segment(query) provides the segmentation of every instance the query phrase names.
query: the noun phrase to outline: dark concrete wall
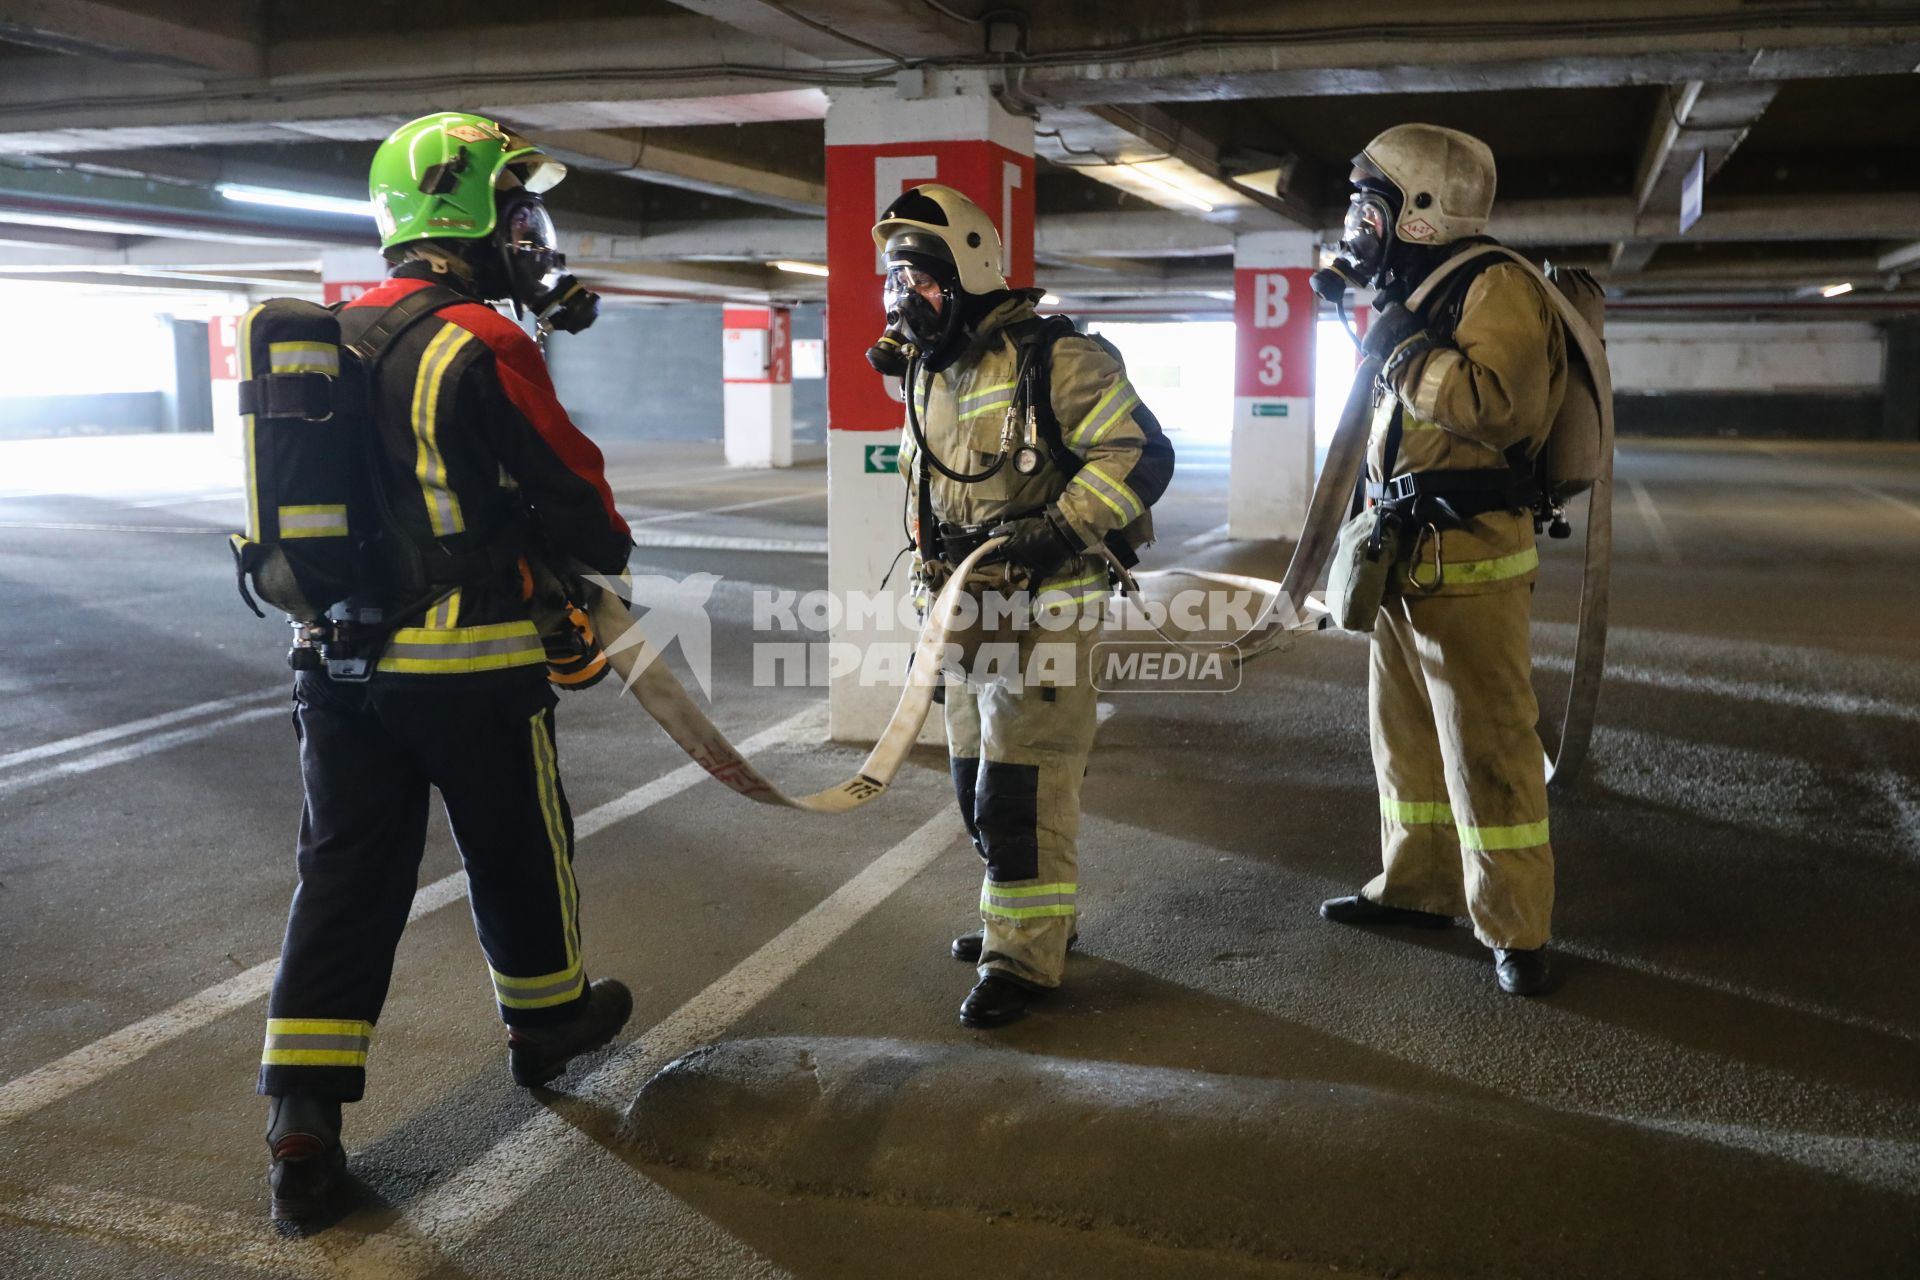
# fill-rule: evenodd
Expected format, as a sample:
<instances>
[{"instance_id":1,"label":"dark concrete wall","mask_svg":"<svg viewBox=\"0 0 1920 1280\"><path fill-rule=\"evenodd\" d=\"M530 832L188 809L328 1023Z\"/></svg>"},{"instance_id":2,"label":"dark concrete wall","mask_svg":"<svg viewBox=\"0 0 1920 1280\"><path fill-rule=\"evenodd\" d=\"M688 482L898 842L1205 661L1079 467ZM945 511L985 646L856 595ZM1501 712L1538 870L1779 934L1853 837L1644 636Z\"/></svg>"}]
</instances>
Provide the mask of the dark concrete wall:
<instances>
[{"instance_id":1,"label":"dark concrete wall","mask_svg":"<svg viewBox=\"0 0 1920 1280\"><path fill-rule=\"evenodd\" d=\"M1828 439L1871 439L1880 436L1883 418L1882 395L1872 392L1746 392L1615 393L1616 431L1622 435Z\"/></svg>"},{"instance_id":2,"label":"dark concrete wall","mask_svg":"<svg viewBox=\"0 0 1920 1280\"><path fill-rule=\"evenodd\" d=\"M172 324L174 384L170 394L164 396L166 419L164 429L176 431L211 431L213 427L212 391L208 324L204 321L175 319Z\"/></svg>"},{"instance_id":3,"label":"dark concrete wall","mask_svg":"<svg viewBox=\"0 0 1920 1280\"><path fill-rule=\"evenodd\" d=\"M594 327L579 335L555 334L547 354L558 394L576 423L598 439L614 439L722 440L722 308L717 305L613 305L606 305ZM825 384L822 378L794 382L795 439L823 443L825 427ZM823 332L822 307L808 305L794 310L793 336L819 338Z\"/></svg>"},{"instance_id":4,"label":"dark concrete wall","mask_svg":"<svg viewBox=\"0 0 1920 1280\"><path fill-rule=\"evenodd\" d=\"M0 398L0 440L69 435L153 432L167 429L167 398L162 391L99 394L10 397Z\"/></svg>"},{"instance_id":5,"label":"dark concrete wall","mask_svg":"<svg viewBox=\"0 0 1920 1280\"><path fill-rule=\"evenodd\" d=\"M1883 409L1879 435L1884 439L1909 442L1920 441L1920 319L1910 317L1888 323L1885 332L1885 363Z\"/></svg>"}]
</instances>

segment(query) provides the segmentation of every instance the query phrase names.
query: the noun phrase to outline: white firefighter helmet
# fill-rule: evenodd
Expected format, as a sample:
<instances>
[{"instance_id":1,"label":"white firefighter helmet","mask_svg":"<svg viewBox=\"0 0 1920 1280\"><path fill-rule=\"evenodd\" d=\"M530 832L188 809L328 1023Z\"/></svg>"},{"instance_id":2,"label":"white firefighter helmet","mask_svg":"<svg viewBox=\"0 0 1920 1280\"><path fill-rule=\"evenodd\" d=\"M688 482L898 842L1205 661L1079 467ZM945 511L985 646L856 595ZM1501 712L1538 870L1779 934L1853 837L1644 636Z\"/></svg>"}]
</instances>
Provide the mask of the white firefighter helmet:
<instances>
[{"instance_id":1,"label":"white firefighter helmet","mask_svg":"<svg viewBox=\"0 0 1920 1280\"><path fill-rule=\"evenodd\" d=\"M1487 225L1495 193L1496 171L1493 154L1487 144L1465 133L1440 126L1414 123L1392 127L1376 136L1354 161L1356 167L1373 170L1399 188L1402 198L1395 234L1403 242L1422 245L1444 245L1481 233Z\"/></svg>"},{"instance_id":2,"label":"white firefighter helmet","mask_svg":"<svg viewBox=\"0 0 1920 1280\"><path fill-rule=\"evenodd\" d=\"M976 297L1008 288L1001 271L1002 241L989 216L964 194L949 186L929 183L912 187L890 204L872 230L874 242L883 250L892 246L953 262L960 291Z\"/></svg>"}]
</instances>

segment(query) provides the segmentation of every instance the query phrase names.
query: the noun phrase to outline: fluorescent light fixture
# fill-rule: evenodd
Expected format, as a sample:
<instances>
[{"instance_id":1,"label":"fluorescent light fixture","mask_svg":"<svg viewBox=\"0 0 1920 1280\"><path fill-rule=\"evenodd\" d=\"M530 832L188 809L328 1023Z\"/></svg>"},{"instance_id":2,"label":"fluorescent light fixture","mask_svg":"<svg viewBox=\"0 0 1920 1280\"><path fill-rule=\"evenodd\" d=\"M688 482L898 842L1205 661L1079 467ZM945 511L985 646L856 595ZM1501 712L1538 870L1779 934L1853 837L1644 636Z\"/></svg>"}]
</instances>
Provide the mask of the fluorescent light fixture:
<instances>
[{"instance_id":1,"label":"fluorescent light fixture","mask_svg":"<svg viewBox=\"0 0 1920 1280\"><path fill-rule=\"evenodd\" d=\"M1824 287L1820 291L1823 297L1830 298L1838 297L1851 292L1854 287L1850 282L1841 282Z\"/></svg>"},{"instance_id":2,"label":"fluorescent light fixture","mask_svg":"<svg viewBox=\"0 0 1920 1280\"><path fill-rule=\"evenodd\" d=\"M777 269L789 273L821 277L829 276L829 269L825 265L793 260L776 260L767 264Z\"/></svg>"},{"instance_id":3,"label":"fluorescent light fixture","mask_svg":"<svg viewBox=\"0 0 1920 1280\"><path fill-rule=\"evenodd\" d=\"M1126 167L1163 189L1181 201L1203 212L1209 213L1215 211L1215 205L1202 198L1199 194L1188 187L1137 163L1128 162Z\"/></svg>"},{"instance_id":4,"label":"fluorescent light fixture","mask_svg":"<svg viewBox=\"0 0 1920 1280\"><path fill-rule=\"evenodd\" d=\"M1041 306L1056 307L1062 304L1062 298L1052 292L1046 292L1039 301Z\"/></svg>"},{"instance_id":5,"label":"fluorescent light fixture","mask_svg":"<svg viewBox=\"0 0 1920 1280\"><path fill-rule=\"evenodd\" d=\"M222 183L214 188L224 198L235 202L332 215L372 218L376 215L369 200L352 199L272 188Z\"/></svg>"}]
</instances>

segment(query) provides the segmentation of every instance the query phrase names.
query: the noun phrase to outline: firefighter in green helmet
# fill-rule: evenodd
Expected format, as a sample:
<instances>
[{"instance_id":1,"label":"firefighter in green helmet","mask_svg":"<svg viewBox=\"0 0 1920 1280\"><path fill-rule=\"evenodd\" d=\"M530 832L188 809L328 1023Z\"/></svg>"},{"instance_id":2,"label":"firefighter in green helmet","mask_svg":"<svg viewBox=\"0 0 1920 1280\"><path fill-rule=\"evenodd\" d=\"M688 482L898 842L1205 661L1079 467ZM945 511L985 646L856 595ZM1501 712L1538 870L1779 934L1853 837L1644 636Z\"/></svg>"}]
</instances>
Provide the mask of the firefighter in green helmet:
<instances>
[{"instance_id":1,"label":"firefighter in green helmet","mask_svg":"<svg viewBox=\"0 0 1920 1280\"><path fill-rule=\"evenodd\" d=\"M404 603L376 573L351 600L347 625L385 613L363 682L334 678L332 667L297 671L294 694L305 802L297 848L299 878L271 999L257 1090L268 1097L273 1216L300 1220L327 1211L344 1185L341 1104L362 1098L368 1053L422 861L431 789L439 790L468 875L472 911L507 1034L511 1077L525 1087L547 1084L575 1057L609 1042L630 1016L631 994L616 980L589 981L581 937L571 819L558 771L548 655L530 614L528 556L538 551L610 576L624 572L632 541L605 479L600 451L567 418L534 340L490 303L508 302L547 329L577 331L592 322L596 298L566 271L541 194L564 176L564 167L492 120L442 112L403 125L376 152L369 184L390 277L339 313L342 345L363 341L402 307L422 311L386 345L370 387L368 479L382 497L384 545L448 571Z\"/></svg>"}]
</instances>

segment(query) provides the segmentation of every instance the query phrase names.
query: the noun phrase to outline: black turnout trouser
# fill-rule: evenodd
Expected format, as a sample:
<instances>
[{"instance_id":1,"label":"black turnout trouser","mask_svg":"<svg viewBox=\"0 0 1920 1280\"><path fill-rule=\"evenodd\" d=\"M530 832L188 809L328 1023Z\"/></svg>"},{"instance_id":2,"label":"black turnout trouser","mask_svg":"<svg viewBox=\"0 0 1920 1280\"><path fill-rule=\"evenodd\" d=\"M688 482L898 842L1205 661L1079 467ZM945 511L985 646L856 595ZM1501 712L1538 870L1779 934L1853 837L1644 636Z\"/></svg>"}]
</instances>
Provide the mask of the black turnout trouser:
<instances>
[{"instance_id":1,"label":"black turnout trouser","mask_svg":"<svg viewBox=\"0 0 1920 1280\"><path fill-rule=\"evenodd\" d=\"M440 676L349 685L312 672L296 675L293 710L306 797L296 854L299 874L271 999L258 1091L357 1100L364 1092L366 1053L389 986L397 946L409 916L424 850L430 789L439 789L466 870L474 918L503 1020L513 1027L546 1025L577 1013L587 982L580 953L572 821L557 770L552 693L541 668L454 682Z\"/></svg>"}]
</instances>

